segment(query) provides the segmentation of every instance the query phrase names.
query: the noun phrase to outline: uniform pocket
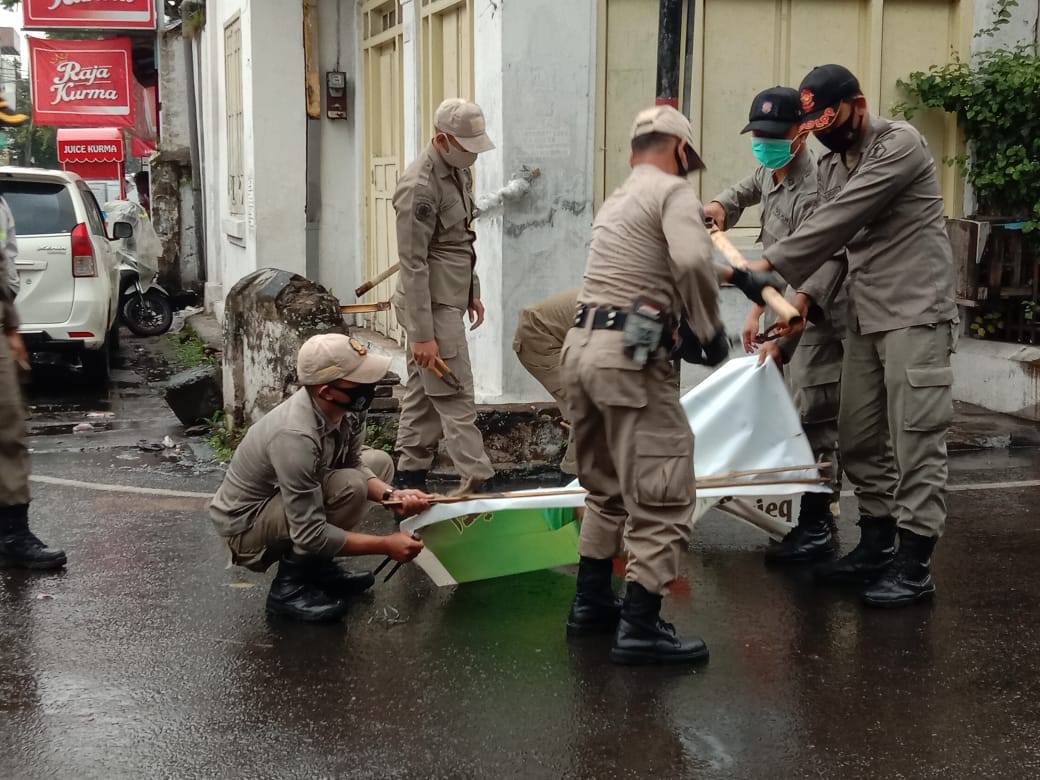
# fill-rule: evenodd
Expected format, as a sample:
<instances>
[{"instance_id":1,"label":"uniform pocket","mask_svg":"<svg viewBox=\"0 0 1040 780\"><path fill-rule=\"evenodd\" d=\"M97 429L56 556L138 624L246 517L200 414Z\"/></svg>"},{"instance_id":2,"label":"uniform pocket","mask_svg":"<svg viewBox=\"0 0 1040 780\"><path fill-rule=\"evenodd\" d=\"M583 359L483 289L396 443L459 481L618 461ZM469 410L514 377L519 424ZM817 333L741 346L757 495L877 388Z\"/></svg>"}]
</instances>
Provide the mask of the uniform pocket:
<instances>
[{"instance_id":1,"label":"uniform pocket","mask_svg":"<svg viewBox=\"0 0 1040 780\"><path fill-rule=\"evenodd\" d=\"M439 221L443 229L449 229L466 219L467 215L465 207L461 200L457 199L442 205L438 215Z\"/></svg>"},{"instance_id":2,"label":"uniform pocket","mask_svg":"<svg viewBox=\"0 0 1040 780\"><path fill-rule=\"evenodd\" d=\"M936 367L906 368L906 376L908 385L907 396L904 408L904 429L908 431L934 431L948 426L952 418L952 387L953 373L951 367Z\"/></svg>"},{"instance_id":3,"label":"uniform pocket","mask_svg":"<svg viewBox=\"0 0 1040 780\"><path fill-rule=\"evenodd\" d=\"M639 503L648 506L675 506L691 503L694 498L693 450L689 433L669 431L642 431L635 434L635 452L636 460L634 492Z\"/></svg>"}]
</instances>

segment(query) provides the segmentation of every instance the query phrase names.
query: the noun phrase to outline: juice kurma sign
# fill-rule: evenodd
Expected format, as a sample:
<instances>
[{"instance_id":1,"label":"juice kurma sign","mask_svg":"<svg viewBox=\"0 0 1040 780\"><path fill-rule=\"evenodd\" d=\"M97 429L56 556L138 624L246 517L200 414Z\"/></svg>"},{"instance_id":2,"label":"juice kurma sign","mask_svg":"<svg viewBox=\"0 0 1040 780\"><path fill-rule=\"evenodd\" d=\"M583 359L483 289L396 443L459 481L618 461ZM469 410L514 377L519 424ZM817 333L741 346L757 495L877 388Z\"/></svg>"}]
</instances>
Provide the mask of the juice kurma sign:
<instances>
[{"instance_id":1,"label":"juice kurma sign","mask_svg":"<svg viewBox=\"0 0 1040 780\"><path fill-rule=\"evenodd\" d=\"M22 0L24 15L24 28L31 29L67 28L142 29L154 29L156 25L155 0Z\"/></svg>"},{"instance_id":2,"label":"juice kurma sign","mask_svg":"<svg viewBox=\"0 0 1040 780\"><path fill-rule=\"evenodd\" d=\"M34 124L70 127L130 127L134 124L131 47L129 38L117 38L94 41L66 41L29 38L32 80Z\"/></svg>"}]
</instances>

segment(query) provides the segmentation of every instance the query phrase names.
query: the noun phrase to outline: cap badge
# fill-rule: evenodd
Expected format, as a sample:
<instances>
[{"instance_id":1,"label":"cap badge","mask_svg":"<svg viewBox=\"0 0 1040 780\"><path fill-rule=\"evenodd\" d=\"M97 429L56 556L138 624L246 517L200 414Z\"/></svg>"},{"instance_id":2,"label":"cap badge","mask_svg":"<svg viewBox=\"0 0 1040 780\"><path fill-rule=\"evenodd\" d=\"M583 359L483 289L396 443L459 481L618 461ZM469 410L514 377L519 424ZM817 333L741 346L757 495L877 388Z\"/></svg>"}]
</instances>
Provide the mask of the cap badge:
<instances>
[{"instance_id":1,"label":"cap badge","mask_svg":"<svg viewBox=\"0 0 1040 780\"><path fill-rule=\"evenodd\" d=\"M772 113L773 106L772 102L768 100L762 103L761 109L762 113L769 115L768 114Z\"/></svg>"},{"instance_id":2,"label":"cap badge","mask_svg":"<svg viewBox=\"0 0 1040 780\"><path fill-rule=\"evenodd\" d=\"M813 110L815 105L815 97L813 92L807 88L800 91L800 100L803 110L808 112Z\"/></svg>"},{"instance_id":3,"label":"cap badge","mask_svg":"<svg viewBox=\"0 0 1040 780\"><path fill-rule=\"evenodd\" d=\"M363 356L367 355L368 350L363 344L354 337L350 337L349 342L350 346L360 355Z\"/></svg>"},{"instance_id":4,"label":"cap badge","mask_svg":"<svg viewBox=\"0 0 1040 780\"><path fill-rule=\"evenodd\" d=\"M810 120L801 124L800 130L809 131L821 130L830 125L838 112L832 107L827 107L819 117L814 120Z\"/></svg>"}]
</instances>

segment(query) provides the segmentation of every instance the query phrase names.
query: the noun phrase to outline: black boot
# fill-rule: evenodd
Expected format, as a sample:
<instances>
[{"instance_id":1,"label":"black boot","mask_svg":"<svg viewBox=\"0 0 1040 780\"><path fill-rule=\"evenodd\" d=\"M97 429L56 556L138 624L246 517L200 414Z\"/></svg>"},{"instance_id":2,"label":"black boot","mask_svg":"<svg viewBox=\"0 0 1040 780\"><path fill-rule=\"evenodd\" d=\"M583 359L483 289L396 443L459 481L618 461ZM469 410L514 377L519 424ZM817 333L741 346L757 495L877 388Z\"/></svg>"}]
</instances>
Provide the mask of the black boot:
<instances>
[{"instance_id":1,"label":"black boot","mask_svg":"<svg viewBox=\"0 0 1040 780\"><path fill-rule=\"evenodd\" d=\"M318 562L290 553L281 559L266 602L266 608L269 615L280 615L306 622L320 622L337 620L345 616L349 603L326 593L314 583L314 564Z\"/></svg>"},{"instance_id":2,"label":"black boot","mask_svg":"<svg viewBox=\"0 0 1040 780\"><path fill-rule=\"evenodd\" d=\"M416 489L429 493L426 481L428 474L428 469L422 469L420 470L400 470L395 473L392 485L393 489Z\"/></svg>"},{"instance_id":3,"label":"black boot","mask_svg":"<svg viewBox=\"0 0 1040 780\"><path fill-rule=\"evenodd\" d=\"M830 509L831 494L817 493L807 493L802 495L797 525L778 543L770 546L765 552L765 561L770 564L798 564L821 560L832 557L836 551L834 535L834 519Z\"/></svg>"},{"instance_id":4,"label":"black boot","mask_svg":"<svg viewBox=\"0 0 1040 780\"><path fill-rule=\"evenodd\" d=\"M367 591L374 583L374 577L371 571L364 571L356 572L349 569L340 561L334 559L328 560L315 561L312 573L312 582L330 595L339 598L354 596Z\"/></svg>"},{"instance_id":5,"label":"black boot","mask_svg":"<svg viewBox=\"0 0 1040 780\"><path fill-rule=\"evenodd\" d=\"M837 560L822 563L813 570L817 581L829 584L851 583L856 584L867 584L880 576L895 558L896 521L892 516L877 517L863 515L858 522L861 530L861 537L856 547L848 554Z\"/></svg>"},{"instance_id":6,"label":"black boot","mask_svg":"<svg viewBox=\"0 0 1040 780\"><path fill-rule=\"evenodd\" d=\"M597 559L581 556L579 564L576 594L567 621L567 635L572 637L613 631L617 626L620 616L622 601L614 593L611 582L613 563L611 559Z\"/></svg>"},{"instance_id":7,"label":"black boot","mask_svg":"<svg viewBox=\"0 0 1040 780\"><path fill-rule=\"evenodd\" d=\"M49 548L28 529L28 504L0 507L0 567L24 568L39 570L48 570L60 568L66 565L67 559L64 551Z\"/></svg>"},{"instance_id":8,"label":"black boot","mask_svg":"<svg viewBox=\"0 0 1040 780\"><path fill-rule=\"evenodd\" d=\"M660 619L661 596L650 592L637 582L629 582L610 655L612 661L619 664L658 664L694 662L708 660L708 650L703 640L698 637L684 639L677 636L673 625Z\"/></svg>"},{"instance_id":9,"label":"black boot","mask_svg":"<svg viewBox=\"0 0 1040 780\"><path fill-rule=\"evenodd\" d=\"M931 573L931 560L936 538L919 535L901 527L898 532L900 542L898 551L893 562L876 582L864 592L863 597L865 604L876 607L901 607L915 602L929 600L934 596L935 587Z\"/></svg>"}]
</instances>

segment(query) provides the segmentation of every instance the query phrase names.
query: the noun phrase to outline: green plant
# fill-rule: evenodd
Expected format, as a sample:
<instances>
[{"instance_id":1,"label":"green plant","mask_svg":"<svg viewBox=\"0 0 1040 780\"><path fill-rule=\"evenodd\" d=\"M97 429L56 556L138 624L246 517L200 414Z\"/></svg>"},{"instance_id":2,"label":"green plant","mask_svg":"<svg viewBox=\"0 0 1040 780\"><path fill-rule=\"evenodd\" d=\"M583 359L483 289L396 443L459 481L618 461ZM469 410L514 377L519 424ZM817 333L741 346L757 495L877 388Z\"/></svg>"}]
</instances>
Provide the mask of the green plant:
<instances>
[{"instance_id":1,"label":"green plant","mask_svg":"<svg viewBox=\"0 0 1040 780\"><path fill-rule=\"evenodd\" d=\"M1022 301L1021 305L1023 310L1023 318L1025 321L1032 322L1037 319L1037 314L1040 314L1040 305L1037 301L1030 299Z\"/></svg>"},{"instance_id":2,"label":"green plant","mask_svg":"<svg viewBox=\"0 0 1040 780\"><path fill-rule=\"evenodd\" d=\"M908 100L894 107L908 119L923 108L938 108L955 114L964 134L970 154L960 155L946 161L958 166L976 192L982 214L1022 217L1026 234L1040 230L1040 59L1035 45L979 52L970 63L955 57L949 64L932 66L928 71L911 73L907 80L897 83L908 92ZM978 35L990 35L1010 19L1010 10L1018 0L1002 0L998 5L993 26L980 31Z\"/></svg>"},{"instance_id":3,"label":"green plant","mask_svg":"<svg viewBox=\"0 0 1040 780\"><path fill-rule=\"evenodd\" d=\"M973 336L980 339L995 338L1001 336L1005 325L1004 320L1004 313L1000 311L989 311L987 312L981 312L974 315L969 325L969 330Z\"/></svg>"},{"instance_id":4,"label":"green plant","mask_svg":"<svg viewBox=\"0 0 1040 780\"><path fill-rule=\"evenodd\" d=\"M377 421L370 419L367 425L365 444L374 449L380 449L393 456L395 446L397 431L396 421L385 420Z\"/></svg>"},{"instance_id":5,"label":"green plant","mask_svg":"<svg viewBox=\"0 0 1040 780\"><path fill-rule=\"evenodd\" d=\"M218 411L204 421L211 427L211 434L206 441L214 451L216 460L226 463L230 461L245 435L247 427L233 430L229 429L223 411Z\"/></svg>"},{"instance_id":6,"label":"green plant","mask_svg":"<svg viewBox=\"0 0 1040 780\"><path fill-rule=\"evenodd\" d=\"M194 334L189 331L176 334L170 334L176 359L180 366L188 368L204 365L214 365L219 363L219 358Z\"/></svg>"}]
</instances>

